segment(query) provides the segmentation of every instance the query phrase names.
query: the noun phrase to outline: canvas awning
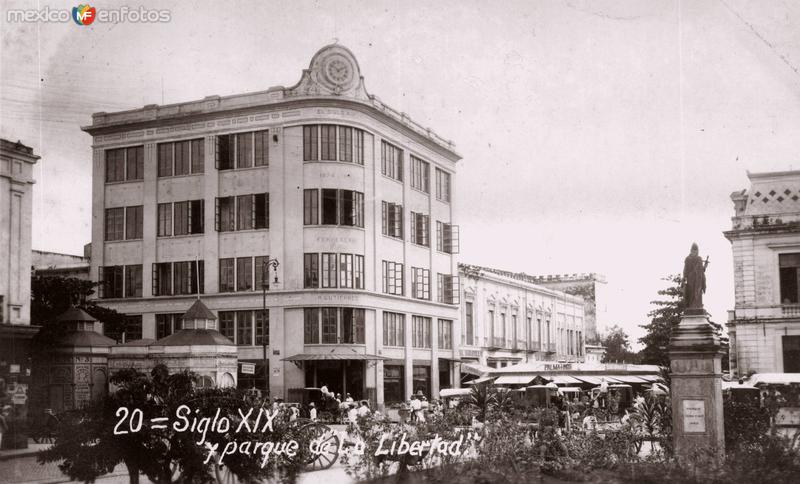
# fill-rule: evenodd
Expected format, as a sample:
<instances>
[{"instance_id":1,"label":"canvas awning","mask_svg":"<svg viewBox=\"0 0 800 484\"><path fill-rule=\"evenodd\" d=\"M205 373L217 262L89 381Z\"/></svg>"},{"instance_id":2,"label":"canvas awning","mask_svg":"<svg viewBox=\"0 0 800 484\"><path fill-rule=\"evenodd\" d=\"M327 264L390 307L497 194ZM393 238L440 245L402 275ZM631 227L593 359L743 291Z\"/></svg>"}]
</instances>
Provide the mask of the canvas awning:
<instances>
[{"instance_id":1,"label":"canvas awning","mask_svg":"<svg viewBox=\"0 0 800 484\"><path fill-rule=\"evenodd\" d=\"M552 375L544 378L550 378L554 384L559 385L574 385L578 384L579 385L581 381L571 376L565 375Z\"/></svg>"},{"instance_id":2,"label":"canvas awning","mask_svg":"<svg viewBox=\"0 0 800 484\"><path fill-rule=\"evenodd\" d=\"M391 358L375 355L354 353L348 354L344 353L325 353L315 354L301 353L303 354L298 354L282 359L282 361L309 361L332 360L357 360L361 361L370 360L387 360Z\"/></svg>"},{"instance_id":3,"label":"canvas awning","mask_svg":"<svg viewBox=\"0 0 800 484\"><path fill-rule=\"evenodd\" d=\"M535 376L525 375L504 375L497 378L494 383L496 385L527 385L534 380Z\"/></svg>"},{"instance_id":4,"label":"canvas awning","mask_svg":"<svg viewBox=\"0 0 800 484\"><path fill-rule=\"evenodd\" d=\"M494 379L496 377L488 376L487 377L483 377L463 383L466 385L473 385L482 383L490 381Z\"/></svg>"},{"instance_id":5,"label":"canvas awning","mask_svg":"<svg viewBox=\"0 0 800 484\"><path fill-rule=\"evenodd\" d=\"M766 384L781 385L788 385L794 383L800 383L800 373L759 373L751 376L748 383L752 385Z\"/></svg>"},{"instance_id":6,"label":"canvas awning","mask_svg":"<svg viewBox=\"0 0 800 484\"><path fill-rule=\"evenodd\" d=\"M636 375L640 378L648 382L655 382L660 381L663 379L659 376L655 375Z\"/></svg>"},{"instance_id":7,"label":"canvas awning","mask_svg":"<svg viewBox=\"0 0 800 484\"><path fill-rule=\"evenodd\" d=\"M613 375L607 378L612 378L622 382L623 383L636 384L649 383L649 381L641 378L635 375Z\"/></svg>"},{"instance_id":8,"label":"canvas awning","mask_svg":"<svg viewBox=\"0 0 800 484\"><path fill-rule=\"evenodd\" d=\"M461 363L461 372L477 376L481 376L488 373L494 369L494 368L478 363Z\"/></svg>"},{"instance_id":9,"label":"canvas awning","mask_svg":"<svg viewBox=\"0 0 800 484\"><path fill-rule=\"evenodd\" d=\"M579 376L575 376L575 378L583 382L593 385L600 385L601 381L599 377L593 376L581 375L577 375Z\"/></svg>"}]
</instances>

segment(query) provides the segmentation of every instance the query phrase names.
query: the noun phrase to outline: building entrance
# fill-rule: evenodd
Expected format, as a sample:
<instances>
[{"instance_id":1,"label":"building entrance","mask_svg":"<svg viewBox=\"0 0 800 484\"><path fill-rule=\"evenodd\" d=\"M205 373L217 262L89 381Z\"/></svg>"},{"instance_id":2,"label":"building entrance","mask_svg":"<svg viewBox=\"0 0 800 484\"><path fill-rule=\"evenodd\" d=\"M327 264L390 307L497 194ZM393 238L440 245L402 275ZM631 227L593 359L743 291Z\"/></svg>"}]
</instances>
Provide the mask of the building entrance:
<instances>
[{"instance_id":1,"label":"building entrance","mask_svg":"<svg viewBox=\"0 0 800 484\"><path fill-rule=\"evenodd\" d=\"M336 360L332 361L310 361L306 363L305 378L306 387L320 387L325 384L330 392L341 393L343 400L349 392L354 400L359 400L368 398L365 386L365 362L356 360Z\"/></svg>"}]
</instances>

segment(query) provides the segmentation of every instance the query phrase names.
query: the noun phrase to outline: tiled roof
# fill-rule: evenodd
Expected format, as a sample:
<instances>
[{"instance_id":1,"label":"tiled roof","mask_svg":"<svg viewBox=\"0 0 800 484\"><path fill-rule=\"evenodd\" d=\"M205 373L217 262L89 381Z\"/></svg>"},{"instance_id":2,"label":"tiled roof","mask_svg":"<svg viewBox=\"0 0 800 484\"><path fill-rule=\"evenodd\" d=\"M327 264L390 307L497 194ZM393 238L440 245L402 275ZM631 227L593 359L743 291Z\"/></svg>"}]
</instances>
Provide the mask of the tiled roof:
<instances>
[{"instance_id":1,"label":"tiled roof","mask_svg":"<svg viewBox=\"0 0 800 484\"><path fill-rule=\"evenodd\" d=\"M209 346L207 345L218 346L223 345L234 346L234 343L216 330L206 329L182 329L173 334L160 339L150 345L151 346Z\"/></svg>"},{"instance_id":2,"label":"tiled roof","mask_svg":"<svg viewBox=\"0 0 800 484\"><path fill-rule=\"evenodd\" d=\"M216 316L205 306L199 298L195 302L189 309L182 317L183 320L193 320L197 319L204 320L217 320Z\"/></svg>"},{"instance_id":3,"label":"tiled roof","mask_svg":"<svg viewBox=\"0 0 800 484\"><path fill-rule=\"evenodd\" d=\"M97 320L93 317L81 309L71 306L67 310L62 313L56 318L56 322L96 322Z\"/></svg>"}]
</instances>

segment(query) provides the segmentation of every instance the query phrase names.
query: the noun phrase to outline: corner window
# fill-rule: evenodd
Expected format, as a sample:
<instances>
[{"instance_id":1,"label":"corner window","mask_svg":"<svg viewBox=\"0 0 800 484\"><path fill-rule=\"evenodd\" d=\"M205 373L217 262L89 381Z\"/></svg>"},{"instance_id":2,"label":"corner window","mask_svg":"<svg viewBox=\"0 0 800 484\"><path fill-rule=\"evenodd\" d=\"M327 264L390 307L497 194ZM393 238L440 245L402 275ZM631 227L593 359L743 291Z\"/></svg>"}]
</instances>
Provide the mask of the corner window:
<instances>
[{"instance_id":1,"label":"corner window","mask_svg":"<svg viewBox=\"0 0 800 484\"><path fill-rule=\"evenodd\" d=\"M800 277L800 253L790 253L788 254L779 254L780 291L781 304L796 304L800 303L800 295L799 297L800 285L797 278Z\"/></svg>"}]
</instances>

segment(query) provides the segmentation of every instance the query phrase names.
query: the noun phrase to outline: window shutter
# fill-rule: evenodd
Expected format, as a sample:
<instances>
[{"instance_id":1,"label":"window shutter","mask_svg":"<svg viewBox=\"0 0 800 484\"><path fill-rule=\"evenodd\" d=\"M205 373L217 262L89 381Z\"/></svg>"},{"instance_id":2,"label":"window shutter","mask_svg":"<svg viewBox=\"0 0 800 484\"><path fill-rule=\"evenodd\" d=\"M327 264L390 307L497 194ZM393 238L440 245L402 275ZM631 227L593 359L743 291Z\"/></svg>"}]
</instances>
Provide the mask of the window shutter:
<instances>
[{"instance_id":1,"label":"window shutter","mask_svg":"<svg viewBox=\"0 0 800 484\"><path fill-rule=\"evenodd\" d=\"M455 225L450 225L448 224L450 236L450 254L458 254L460 249L459 238L459 226Z\"/></svg>"},{"instance_id":2,"label":"window shutter","mask_svg":"<svg viewBox=\"0 0 800 484\"><path fill-rule=\"evenodd\" d=\"M157 268L157 264L153 262L152 267L152 287L151 289L152 295L157 296L159 295L159 274Z\"/></svg>"},{"instance_id":3,"label":"window shutter","mask_svg":"<svg viewBox=\"0 0 800 484\"><path fill-rule=\"evenodd\" d=\"M460 304L460 276L451 276L451 293L452 295L451 304L456 304L456 305Z\"/></svg>"},{"instance_id":4,"label":"window shutter","mask_svg":"<svg viewBox=\"0 0 800 484\"><path fill-rule=\"evenodd\" d=\"M270 200L269 193L265 193L264 195L265 203L264 211L265 221L265 228L269 229L269 224L270 216L269 212Z\"/></svg>"},{"instance_id":5,"label":"window shutter","mask_svg":"<svg viewBox=\"0 0 800 484\"><path fill-rule=\"evenodd\" d=\"M220 231L220 200L219 198L215 198L215 231Z\"/></svg>"},{"instance_id":6,"label":"window shutter","mask_svg":"<svg viewBox=\"0 0 800 484\"><path fill-rule=\"evenodd\" d=\"M410 239L411 237L411 242L416 243L417 243L417 224L418 216L419 215L414 212L410 212L411 214L411 222L410 226L411 230Z\"/></svg>"}]
</instances>

